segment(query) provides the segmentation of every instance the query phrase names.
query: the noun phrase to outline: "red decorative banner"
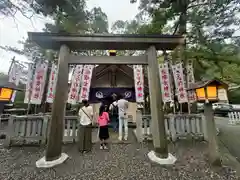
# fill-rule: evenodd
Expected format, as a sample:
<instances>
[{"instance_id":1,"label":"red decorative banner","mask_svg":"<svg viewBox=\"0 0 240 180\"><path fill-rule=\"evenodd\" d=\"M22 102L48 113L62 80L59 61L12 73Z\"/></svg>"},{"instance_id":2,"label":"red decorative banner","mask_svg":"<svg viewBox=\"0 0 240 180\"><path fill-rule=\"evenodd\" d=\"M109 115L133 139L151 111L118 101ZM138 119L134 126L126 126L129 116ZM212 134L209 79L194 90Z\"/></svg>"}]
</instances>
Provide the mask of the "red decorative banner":
<instances>
[{"instance_id":1,"label":"red decorative banner","mask_svg":"<svg viewBox=\"0 0 240 180\"><path fill-rule=\"evenodd\" d=\"M134 74L135 90L136 102L140 103L144 102L144 78L142 65L135 65L133 66Z\"/></svg>"},{"instance_id":2,"label":"red decorative banner","mask_svg":"<svg viewBox=\"0 0 240 180\"><path fill-rule=\"evenodd\" d=\"M170 77L168 63L166 62L167 63L160 64L159 67L160 79L161 85L162 99L164 103L168 102L172 102L172 93L170 81Z\"/></svg>"},{"instance_id":3,"label":"red decorative banner","mask_svg":"<svg viewBox=\"0 0 240 180\"><path fill-rule=\"evenodd\" d=\"M89 98L90 87L91 85L92 74L94 66L95 65L85 65L83 71L82 79L81 84L82 82L81 87L81 89L79 97L79 102L82 102L82 100L88 100Z\"/></svg>"},{"instance_id":4,"label":"red decorative banner","mask_svg":"<svg viewBox=\"0 0 240 180\"><path fill-rule=\"evenodd\" d=\"M182 63L178 63L180 64L172 65L172 68L174 79L176 89L176 93L178 98L178 102L181 103L182 103L188 102L187 92L185 86L184 80L183 69Z\"/></svg>"},{"instance_id":5,"label":"red decorative banner","mask_svg":"<svg viewBox=\"0 0 240 180\"><path fill-rule=\"evenodd\" d=\"M82 77L83 69L83 65L77 65L74 70L71 81L71 85L68 96L68 100L67 102L71 104L76 104L78 100L78 96L79 94L80 88Z\"/></svg>"},{"instance_id":6,"label":"red decorative banner","mask_svg":"<svg viewBox=\"0 0 240 180\"><path fill-rule=\"evenodd\" d=\"M41 104L43 94L44 90L46 77L48 66L48 64L47 63L43 63L39 62L40 63L37 63L35 72L33 82L33 86L31 96L30 103L33 104Z\"/></svg>"},{"instance_id":7,"label":"red decorative banner","mask_svg":"<svg viewBox=\"0 0 240 180\"><path fill-rule=\"evenodd\" d=\"M53 63L51 68L51 72L49 78L48 88L46 102L50 103L54 103L53 102L55 95L56 88L57 76L58 71L57 67L58 66Z\"/></svg>"},{"instance_id":8,"label":"red decorative banner","mask_svg":"<svg viewBox=\"0 0 240 180\"><path fill-rule=\"evenodd\" d=\"M193 70L193 66L192 61L189 61L186 67L187 73L187 81L188 87L195 82L194 74ZM188 91L188 100L191 104L192 103L196 101L196 94L194 90L190 91Z\"/></svg>"}]
</instances>

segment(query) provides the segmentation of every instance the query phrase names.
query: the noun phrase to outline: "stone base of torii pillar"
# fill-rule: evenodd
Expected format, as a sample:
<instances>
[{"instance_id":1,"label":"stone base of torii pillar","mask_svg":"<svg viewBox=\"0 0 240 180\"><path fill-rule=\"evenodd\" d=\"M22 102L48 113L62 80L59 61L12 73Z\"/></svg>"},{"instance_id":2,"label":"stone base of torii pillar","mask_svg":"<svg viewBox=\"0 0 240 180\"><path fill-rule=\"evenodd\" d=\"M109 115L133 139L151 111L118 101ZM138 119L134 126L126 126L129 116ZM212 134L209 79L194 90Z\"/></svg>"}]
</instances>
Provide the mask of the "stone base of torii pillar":
<instances>
[{"instance_id":1,"label":"stone base of torii pillar","mask_svg":"<svg viewBox=\"0 0 240 180\"><path fill-rule=\"evenodd\" d=\"M37 161L36 163L36 167L39 168L51 168L57 165L61 164L68 159L69 156L65 153L62 153L60 157L58 159L51 161L46 161L46 160L45 156Z\"/></svg>"},{"instance_id":2,"label":"stone base of torii pillar","mask_svg":"<svg viewBox=\"0 0 240 180\"><path fill-rule=\"evenodd\" d=\"M149 159L152 161L161 165L171 165L175 163L177 159L176 159L175 155L174 157L171 153L169 153L167 158L159 158L154 151L150 151L148 154Z\"/></svg>"}]
</instances>

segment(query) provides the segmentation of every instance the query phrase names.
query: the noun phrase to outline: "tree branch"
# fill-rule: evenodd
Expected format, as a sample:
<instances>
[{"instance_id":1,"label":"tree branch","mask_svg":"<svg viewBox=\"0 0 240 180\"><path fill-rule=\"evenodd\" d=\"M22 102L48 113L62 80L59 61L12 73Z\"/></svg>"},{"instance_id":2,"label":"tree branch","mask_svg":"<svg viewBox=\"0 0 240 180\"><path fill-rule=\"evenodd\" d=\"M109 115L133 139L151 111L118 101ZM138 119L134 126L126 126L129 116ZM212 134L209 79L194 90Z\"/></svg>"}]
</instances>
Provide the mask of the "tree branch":
<instances>
[{"instance_id":1,"label":"tree branch","mask_svg":"<svg viewBox=\"0 0 240 180\"><path fill-rule=\"evenodd\" d=\"M211 4L212 5L217 3L207 2L205 3L201 3L188 6L187 9L196 8L194 7L203 6L209 6Z\"/></svg>"},{"instance_id":2,"label":"tree branch","mask_svg":"<svg viewBox=\"0 0 240 180\"><path fill-rule=\"evenodd\" d=\"M182 18L182 13L181 13L177 21L176 20L175 28L172 35L176 34L177 31L180 23L180 19Z\"/></svg>"}]
</instances>

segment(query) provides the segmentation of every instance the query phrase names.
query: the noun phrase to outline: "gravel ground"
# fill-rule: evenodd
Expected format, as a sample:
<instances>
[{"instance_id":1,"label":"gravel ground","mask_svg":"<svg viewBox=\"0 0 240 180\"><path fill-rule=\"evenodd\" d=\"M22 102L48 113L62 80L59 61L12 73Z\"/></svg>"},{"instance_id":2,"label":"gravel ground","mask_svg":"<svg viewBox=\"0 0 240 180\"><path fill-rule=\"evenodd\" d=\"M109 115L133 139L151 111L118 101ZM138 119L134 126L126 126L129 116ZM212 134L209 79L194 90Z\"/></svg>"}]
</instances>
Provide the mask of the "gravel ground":
<instances>
[{"instance_id":1,"label":"gravel ground","mask_svg":"<svg viewBox=\"0 0 240 180\"><path fill-rule=\"evenodd\" d=\"M159 180L208 180L212 179L217 180L233 180L240 179L236 177L234 170L226 166L216 169L211 168L206 162L204 152L205 154L207 148L206 143L182 142L174 145L170 145L170 150L178 159L177 163L173 166L167 167L162 167L149 161L147 155L150 147L146 144L140 145L136 143L126 144L111 144L109 151L99 150L99 144L94 144L92 153L82 155L78 153L74 145L67 145L63 147L63 151L67 153L70 157L65 163L54 168L50 169L37 169L35 166L35 162L44 155L44 148L34 147L14 147L8 150L0 148L0 180L79 180Z\"/></svg>"},{"instance_id":2,"label":"gravel ground","mask_svg":"<svg viewBox=\"0 0 240 180\"><path fill-rule=\"evenodd\" d=\"M227 118L217 117L219 118L215 118L216 125L219 127L220 131L219 138L221 141L227 148L234 157L240 162L240 153L239 149L240 145L240 138L239 140L240 134L240 125L229 125L228 122L229 119Z\"/></svg>"}]
</instances>

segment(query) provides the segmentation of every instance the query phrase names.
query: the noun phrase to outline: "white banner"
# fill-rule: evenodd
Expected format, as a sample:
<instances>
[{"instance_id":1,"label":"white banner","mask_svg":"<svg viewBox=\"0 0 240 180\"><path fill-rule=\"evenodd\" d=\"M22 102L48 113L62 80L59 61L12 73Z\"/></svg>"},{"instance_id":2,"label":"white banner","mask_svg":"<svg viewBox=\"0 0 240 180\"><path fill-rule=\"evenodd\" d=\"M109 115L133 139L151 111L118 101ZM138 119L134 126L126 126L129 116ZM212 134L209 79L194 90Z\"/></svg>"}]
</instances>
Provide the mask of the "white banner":
<instances>
[{"instance_id":1,"label":"white banner","mask_svg":"<svg viewBox=\"0 0 240 180\"><path fill-rule=\"evenodd\" d=\"M23 69L24 68L15 62L13 62L10 68L9 75L9 82L10 82L16 85L17 87L19 84L22 73ZM16 90L15 92L14 90L11 98L11 101L14 102L16 94Z\"/></svg>"},{"instance_id":2,"label":"white banner","mask_svg":"<svg viewBox=\"0 0 240 180\"><path fill-rule=\"evenodd\" d=\"M181 103L189 102L188 101L187 92L184 84L185 84L184 82L183 67L182 63L179 63L175 65L172 65L172 68L174 79L176 89L176 93L178 98L178 102Z\"/></svg>"},{"instance_id":3,"label":"white banner","mask_svg":"<svg viewBox=\"0 0 240 180\"><path fill-rule=\"evenodd\" d=\"M94 66L95 65L85 65L83 71L82 79L81 84L82 82L81 89L79 97L79 102L82 102L82 100L88 100L89 98L90 87L91 85L92 74Z\"/></svg>"},{"instance_id":4,"label":"white banner","mask_svg":"<svg viewBox=\"0 0 240 180\"><path fill-rule=\"evenodd\" d=\"M69 91L68 98L67 102L71 104L76 104L78 101L80 88L82 77L83 69L83 65L77 65L74 69L72 76L71 82L71 86Z\"/></svg>"},{"instance_id":5,"label":"white banner","mask_svg":"<svg viewBox=\"0 0 240 180\"><path fill-rule=\"evenodd\" d=\"M32 90L30 102L32 104L41 104L42 99L45 85L46 78L48 66L48 64L43 62L44 63L39 62L38 64L37 62L36 69L34 74Z\"/></svg>"},{"instance_id":6,"label":"white banner","mask_svg":"<svg viewBox=\"0 0 240 180\"><path fill-rule=\"evenodd\" d=\"M29 101L30 96L32 89L32 82L33 68L33 64L28 64L28 67L27 80L25 94L24 103L26 103L26 105Z\"/></svg>"},{"instance_id":7,"label":"white banner","mask_svg":"<svg viewBox=\"0 0 240 180\"><path fill-rule=\"evenodd\" d=\"M135 90L136 102L141 103L145 102L144 101L144 78L142 65L133 65L134 75Z\"/></svg>"},{"instance_id":8,"label":"white banner","mask_svg":"<svg viewBox=\"0 0 240 180\"><path fill-rule=\"evenodd\" d=\"M172 102L172 90L171 88L170 77L168 64L167 62L159 65L159 70L161 86L162 99L164 103L168 102Z\"/></svg>"},{"instance_id":9,"label":"white banner","mask_svg":"<svg viewBox=\"0 0 240 180\"><path fill-rule=\"evenodd\" d=\"M188 87L195 82L193 67L192 61L189 61L186 67L187 73L187 81ZM192 103L196 101L196 97L195 90L190 90L192 91L188 91L188 100L191 104Z\"/></svg>"},{"instance_id":10,"label":"white banner","mask_svg":"<svg viewBox=\"0 0 240 180\"><path fill-rule=\"evenodd\" d=\"M50 75L49 77L48 88L46 102L49 103L53 103L53 99L54 101L56 87L57 77L58 70L57 65L56 66L53 62L51 69Z\"/></svg>"}]
</instances>

